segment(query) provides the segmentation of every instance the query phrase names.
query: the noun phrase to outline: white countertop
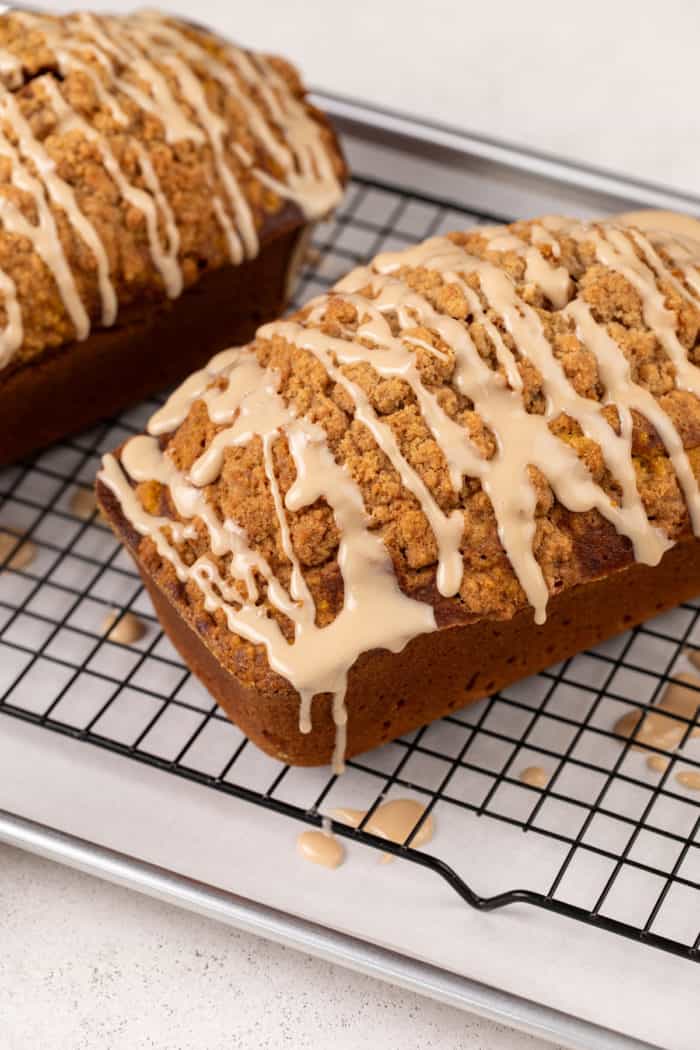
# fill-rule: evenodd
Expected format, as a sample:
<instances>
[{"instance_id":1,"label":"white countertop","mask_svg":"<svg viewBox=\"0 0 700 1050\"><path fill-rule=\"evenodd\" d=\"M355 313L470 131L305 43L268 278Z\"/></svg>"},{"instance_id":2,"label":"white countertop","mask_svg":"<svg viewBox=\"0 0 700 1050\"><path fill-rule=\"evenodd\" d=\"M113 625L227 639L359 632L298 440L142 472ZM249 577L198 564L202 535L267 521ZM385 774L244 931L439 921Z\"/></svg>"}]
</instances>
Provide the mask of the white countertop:
<instances>
[{"instance_id":1,"label":"white countertop","mask_svg":"<svg viewBox=\"0 0 700 1050\"><path fill-rule=\"evenodd\" d=\"M548 0L518 6L505 0L456 5L453 0L357 0L347 5L308 0L301 6L285 0L234 4L226 0L171 0L169 7L218 26L242 42L284 53L299 63L314 86L543 149L700 194L700 146L697 134L697 42L700 35L700 10L694 0L667 0L652 18L638 0L592 0L576 9ZM358 1050L363 1047L411 1050L538 1050L544 1043L189 914L0 846L0 1009L2 1050L138 1050L149 1047L177 1050L230 1050L235 1047ZM104 0L86 6L111 10L135 5ZM53 10L57 3L35 4Z\"/></svg>"},{"instance_id":2,"label":"white countertop","mask_svg":"<svg viewBox=\"0 0 700 1050\"><path fill-rule=\"evenodd\" d=\"M414 115L533 147L629 175L656 181L700 196L700 152L697 107L697 50L700 37L700 8L694 0L667 0L653 9L638 0L590 0L578 6L550 0L518 4L511 0L429 0L353 0L349 2L270 0L198 0L164 0L149 5L143 0L62 0L33 0L33 6L54 10L60 6L110 11L157 5L213 26L243 44L284 55L298 63L309 85Z\"/></svg>"},{"instance_id":3,"label":"white countertop","mask_svg":"<svg viewBox=\"0 0 700 1050\"><path fill-rule=\"evenodd\" d=\"M546 1044L529 1036L232 929L0 845L0 1045L3 1050L213 1050L328 1050L394 1050L541 1050Z\"/></svg>"}]
</instances>

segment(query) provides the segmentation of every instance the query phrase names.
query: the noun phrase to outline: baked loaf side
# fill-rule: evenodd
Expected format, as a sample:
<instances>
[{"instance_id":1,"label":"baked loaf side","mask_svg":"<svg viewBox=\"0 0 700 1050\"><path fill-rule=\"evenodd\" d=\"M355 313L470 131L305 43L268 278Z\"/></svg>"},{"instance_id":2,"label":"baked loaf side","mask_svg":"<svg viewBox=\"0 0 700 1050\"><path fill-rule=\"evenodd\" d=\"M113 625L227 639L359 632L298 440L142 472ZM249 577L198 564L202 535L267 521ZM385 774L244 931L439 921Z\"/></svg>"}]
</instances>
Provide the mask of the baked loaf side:
<instances>
[{"instance_id":1,"label":"baked loaf side","mask_svg":"<svg viewBox=\"0 0 700 1050\"><path fill-rule=\"evenodd\" d=\"M352 719L371 708L368 732L350 737L353 751L442 714L458 698L471 699L678 600L700 584L696 536L700 527L700 245L682 234L551 218L499 228L479 228L378 257L288 320L264 326L250 346L225 352L188 380L152 419L147 432L105 459L97 486L101 505L135 555L148 584L184 626L175 639L228 710L265 709L268 725L257 728L264 747L294 761L327 760L329 751L299 744L317 720L336 724L336 765L345 749L346 699ZM412 695L410 652L426 689L449 649L449 678L432 697ZM293 703L301 732L289 747L273 724ZM625 606L593 615L595 594L610 605L615 587L600 588L618 573ZM549 600L561 622L551 645L543 625ZM386 728L376 698L404 710ZM489 650L492 674L470 643ZM635 609L628 586L646 596ZM512 651L524 637L529 653ZM392 667L400 693L392 696Z\"/></svg>"},{"instance_id":2,"label":"baked loaf side","mask_svg":"<svg viewBox=\"0 0 700 1050\"><path fill-rule=\"evenodd\" d=\"M134 303L121 309L117 325L94 330L85 341L75 341L45 351L19 368L8 368L0 380L0 465L13 462L33 451L116 414L126 406L172 386L232 342L250 340L261 323L280 314L286 304L289 275L304 239L305 229L291 228L266 242L256 257L236 266L228 265L207 273L178 298L145 304Z\"/></svg>"}]
</instances>

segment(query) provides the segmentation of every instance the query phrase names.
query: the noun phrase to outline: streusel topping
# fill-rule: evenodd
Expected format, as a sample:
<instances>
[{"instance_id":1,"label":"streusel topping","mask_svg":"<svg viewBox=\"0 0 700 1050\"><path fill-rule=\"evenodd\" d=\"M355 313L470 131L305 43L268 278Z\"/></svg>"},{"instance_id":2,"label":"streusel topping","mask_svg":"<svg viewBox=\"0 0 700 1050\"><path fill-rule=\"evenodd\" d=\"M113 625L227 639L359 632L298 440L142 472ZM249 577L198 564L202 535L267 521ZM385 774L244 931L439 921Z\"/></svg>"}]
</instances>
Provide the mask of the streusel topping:
<instances>
[{"instance_id":1,"label":"streusel topping","mask_svg":"<svg viewBox=\"0 0 700 1050\"><path fill-rule=\"evenodd\" d=\"M332 131L305 100L304 89L294 69L282 60L246 52L188 24L146 11L121 18L83 14L56 16L14 11L0 17L0 369L24 361L45 349L87 336L92 326L114 324L119 309L131 303L175 297L207 270L255 256L262 238L303 215L315 220L339 201L344 168Z\"/></svg>"}]
</instances>

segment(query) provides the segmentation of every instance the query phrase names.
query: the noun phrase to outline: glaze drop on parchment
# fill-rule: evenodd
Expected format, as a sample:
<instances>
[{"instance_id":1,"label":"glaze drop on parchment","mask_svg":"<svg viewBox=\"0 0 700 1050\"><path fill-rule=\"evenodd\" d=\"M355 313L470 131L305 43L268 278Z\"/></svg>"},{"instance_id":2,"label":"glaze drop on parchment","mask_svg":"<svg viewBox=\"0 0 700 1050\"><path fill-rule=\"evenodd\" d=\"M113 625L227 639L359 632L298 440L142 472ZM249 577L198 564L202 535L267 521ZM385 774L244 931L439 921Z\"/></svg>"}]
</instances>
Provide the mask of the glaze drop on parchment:
<instances>
[{"instance_id":1,"label":"glaze drop on parchment","mask_svg":"<svg viewBox=\"0 0 700 1050\"><path fill-rule=\"evenodd\" d=\"M130 645L141 639L146 632L145 624L134 614L128 611L123 613L119 609L114 609L106 616L101 627L101 633L105 635L108 641L118 644Z\"/></svg>"},{"instance_id":2,"label":"glaze drop on parchment","mask_svg":"<svg viewBox=\"0 0 700 1050\"><path fill-rule=\"evenodd\" d=\"M378 806L364 825L364 831L397 844L405 843L423 817L427 807L416 800L406 798L390 800ZM345 807L333 809L333 816L338 822L359 828L369 811ZM410 842L411 848L418 848L431 840L435 829L433 815L428 813ZM384 854L381 861L385 863L393 859L393 854Z\"/></svg>"},{"instance_id":3,"label":"glaze drop on parchment","mask_svg":"<svg viewBox=\"0 0 700 1050\"><path fill-rule=\"evenodd\" d=\"M685 655L690 662L695 667L700 671L700 650L696 649L688 649L685 651Z\"/></svg>"},{"instance_id":4,"label":"glaze drop on parchment","mask_svg":"<svg viewBox=\"0 0 700 1050\"><path fill-rule=\"evenodd\" d=\"M345 858L345 849L340 840L333 835L328 822L324 821L324 826L322 830L308 830L300 833L297 839L297 849L300 855L305 859L320 866L332 869L338 868Z\"/></svg>"},{"instance_id":5,"label":"glaze drop on parchment","mask_svg":"<svg viewBox=\"0 0 700 1050\"><path fill-rule=\"evenodd\" d=\"M488 258L472 255L452 239L437 237L402 252L384 254L345 277L331 292L310 302L304 314L260 328L259 340L281 339L316 359L426 518L437 549L436 586L446 599L458 594L463 576L463 510L445 511L353 374L369 366L380 378L398 378L409 387L421 417L443 455L452 488L459 493L465 480L477 479L492 505L502 546L539 623L544 620L550 590L534 551L537 500L530 469L536 466L563 507L575 513L595 510L629 541L637 561L655 566L673 542L648 516L639 491L632 452L633 412L644 416L656 430L683 491L694 533L700 533L700 491L676 425L657 400L633 378L628 360L606 326L561 272L561 257L548 242L564 236L586 243L608 270L622 274L638 294L647 326L674 362L677 387L700 392L700 372L682 348L658 283L662 280L697 305L692 288L678 281L653 243L640 232L549 217L539 221L534 246L505 228L487 231L488 244L524 257L527 275L557 304L557 312L595 360L604 394L599 402L578 393L550 343L537 310L525 301L514 278ZM371 529L359 487L333 457L325 431L304 417L296 415L279 394L280 376L262 368L252 347L220 353L206 368L192 375L151 419L147 435L128 441L118 459L106 456L100 478L113 491L136 532L149 537L183 582L194 581L209 612L222 611L232 632L265 648L270 666L289 681L300 696L300 731L312 729L312 699L329 692L337 733L334 763L339 769L345 747L347 675L360 654L372 648L399 650L414 636L437 628L432 605L408 598L400 589L379 529ZM260 441L264 473L277 520L279 541L292 573L285 587L234 520L220 521L205 492L220 477L228 449ZM321 629L292 541L287 515L321 498L330 506L340 537L338 561L344 580L344 604L336 619ZM496 452L488 457L426 381L417 361L418 353L444 362L448 353L454 358L453 386L493 434ZM157 440L182 424L195 401L202 403L216 432L185 475ZM408 268L459 292L472 317L488 335L499 369L484 361L465 321L439 309L405 277ZM570 417L596 445L617 492L614 497L596 481L573 447L555 436L551 424L560 417ZM130 484L158 480L169 489L179 522L146 513ZM226 579L206 554L186 565L176 548L197 520L206 528L213 556L228 559ZM273 446L281 436L287 443L297 474L283 499L274 470ZM541 377L544 411L526 410L519 360L529 362ZM264 580L267 602L292 622L293 645L259 605L255 578ZM330 304L345 304L357 321L356 328L325 316ZM616 406L620 426L614 428L605 409Z\"/></svg>"},{"instance_id":6,"label":"glaze drop on parchment","mask_svg":"<svg viewBox=\"0 0 700 1050\"><path fill-rule=\"evenodd\" d=\"M31 540L20 541L22 537L0 529L0 572L4 567L16 571L24 569L35 559L37 552L36 546Z\"/></svg>"},{"instance_id":7,"label":"glaze drop on parchment","mask_svg":"<svg viewBox=\"0 0 700 1050\"><path fill-rule=\"evenodd\" d=\"M700 771L696 770L683 770L676 773L676 781L684 787L694 791L700 791Z\"/></svg>"},{"instance_id":8,"label":"glaze drop on parchment","mask_svg":"<svg viewBox=\"0 0 700 1050\"><path fill-rule=\"evenodd\" d=\"M652 772L663 773L669 768L671 761L669 757L659 754L650 754L646 760L647 766Z\"/></svg>"},{"instance_id":9,"label":"glaze drop on parchment","mask_svg":"<svg viewBox=\"0 0 700 1050\"><path fill-rule=\"evenodd\" d=\"M74 491L70 499L69 506L71 513L82 520L89 520L92 516L96 509L96 498L94 490L77 487Z\"/></svg>"},{"instance_id":10,"label":"glaze drop on parchment","mask_svg":"<svg viewBox=\"0 0 700 1050\"><path fill-rule=\"evenodd\" d=\"M521 782L527 785L542 789L546 787L549 782L549 775L545 769L539 766L530 766L523 769L519 774L519 778Z\"/></svg>"},{"instance_id":11,"label":"glaze drop on parchment","mask_svg":"<svg viewBox=\"0 0 700 1050\"><path fill-rule=\"evenodd\" d=\"M647 750L651 747L666 751L672 751L680 745L689 729L688 722L693 719L700 704L700 677L683 672L674 676L676 680L670 683L655 708L644 713L637 710L631 710L617 721L613 731L621 737L633 737L632 748L636 750ZM690 731L690 738L700 736L700 726L695 726Z\"/></svg>"},{"instance_id":12,"label":"glaze drop on parchment","mask_svg":"<svg viewBox=\"0 0 700 1050\"><path fill-rule=\"evenodd\" d=\"M239 104L261 149L274 160L279 175L273 179L242 146L234 151L246 174L294 202L311 222L327 214L338 202L342 192L319 125L273 65L259 55L255 60L231 44L224 45L223 60L215 57L174 22L155 12L142 11L123 18L78 14L57 20L29 11L14 11L12 16L28 30L41 33L55 57L61 78L77 72L88 79L99 101L123 127L139 168L139 185L126 175L98 122L89 123L71 104L58 79L48 74L37 79L57 120L56 133L78 132L97 149L105 170L125 203L144 215L151 258L171 299L183 292L180 231L148 150L128 128L129 120L117 98L125 96L161 123L167 144L190 143L210 146L223 194L212 188L213 207L234 263L256 256L260 246L252 210L228 150L229 127L210 104L197 71L217 82ZM11 184L31 196L37 219L32 221L7 197L0 200L0 221L6 231L26 238L51 273L78 340L89 336L90 320L59 235L54 212L58 208L94 259L101 302L101 324L114 325L118 305L105 244L77 199L69 180L62 178L52 157L34 134L13 93L23 82L22 65L10 52L0 49L0 124L12 128L12 138L0 129L0 157L9 165ZM23 343L22 312L13 278L0 270L0 301L6 312L6 325L0 332L0 369L9 363Z\"/></svg>"}]
</instances>

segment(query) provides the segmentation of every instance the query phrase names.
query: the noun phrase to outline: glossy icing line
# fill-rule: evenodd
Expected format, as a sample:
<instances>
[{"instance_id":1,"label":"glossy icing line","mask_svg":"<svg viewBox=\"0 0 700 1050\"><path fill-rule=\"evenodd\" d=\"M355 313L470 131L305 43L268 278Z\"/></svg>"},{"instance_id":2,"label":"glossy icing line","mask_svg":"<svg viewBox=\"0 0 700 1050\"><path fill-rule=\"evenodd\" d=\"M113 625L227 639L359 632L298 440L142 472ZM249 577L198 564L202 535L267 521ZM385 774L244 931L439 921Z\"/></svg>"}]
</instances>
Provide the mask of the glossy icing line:
<instances>
[{"instance_id":1,"label":"glossy icing line","mask_svg":"<svg viewBox=\"0 0 700 1050\"><path fill-rule=\"evenodd\" d=\"M579 299L569 304L565 312L574 319L580 341L592 350L596 357L599 371L610 401L617 405L621 418L621 433L631 452L632 421L630 412L635 409L650 422L663 442L686 500L694 531L700 534L700 491L688 457L679 434L671 419L648 390L632 381L629 364L623 353L604 327L595 321L587 304Z\"/></svg>"},{"instance_id":2,"label":"glossy icing line","mask_svg":"<svg viewBox=\"0 0 700 1050\"><path fill-rule=\"evenodd\" d=\"M20 151L14 146L4 132L0 131L0 153L10 164L12 185L31 196L36 210L36 221L32 223L11 200L5 197L0 198L0 220L4 228L10 232L28 239L53 276L67 312L74 326L77 338L84 339L89 332L89 319L81 299L60 239L55 219L46 197L44 185L41 179L32 174L28 166L23 162ZM8 103L6 92L0 103Z\"/></svg>"},{"instance_id":3,"label":"glossy icing line","mask_svg":"<svg viewBox=\"0 0 700 1050\"><path fill-rule=\"evenodd\" d=\"M351 366L367 364L381 377L397 377L409 386L423 420L443 455L453 489L459 496L465 479L478 479L493 507L501 543L539 623L545 619L549 588L535 554L536 492L529 468L537 467L562 505L575 513L595 509L631 542L636 560L654 566L672 543L648 517L638 489L632 454L632 411L641 413L656 428L685 495L694 532L700 533L700 492L678 431L660 403L632 378L627 357L581 297L571 298L573 283L562 278L558 253L529 263L534 247L513 233L489 229L488 249L521 253L537 285L557 298L560 313L595 359L604 394L601 402L579 395L556 356L536 311L521 298L514 280L491 261L473 255L448 238L434 238L405 251L380 255L369 266L352 271L329 294L309 302L303 318L272 323L258 330L259 340L279 339L312 355L353 404L353 418L364 425L424 514L437 541L437 589L446 597L459 593L464 570L461 546L465 523L462 510L445 511L406 456L389 424L378 415L363 388L347 374ZM332 457L324 431L292 411L279 394L279 376L261 368L251 347L222 353L184 383L149 421L149 436L127 442L120 463L108 456L100 478L118 497L125 514L140 534L151 537L183 581L195 580L209 610L222 609L232 632L265 647L271 667L286 678L300 695L300 730L311 730L314 696L330 692L337 731L335 765L340 766L345 745L347 674L360 653L374 647L396 651L418 633L436 629L432 607L408 598L399 589L388 554L378 533L369 530L359 488ZM258 438L262 441L263 466L276 517L281 548L291 571L288 591L233 522L219 522L204 492L221 475L227 450ZM346 588L343 609L327 627L316 626L316 608L294 549L287 515L312 504L322 496L331 507L340 537L339 564ZM561 230L594 243L596 252L632 273L652 332L669 342L667 310L659 308L656 276L635 253L631 264L619 230L559 220L555 231L542 219L542 244ZM214 556L232 556L226 581L209 557L186 567L165 533L171 524L146 513L128 481L159 480L168 487L185 529L196 518L205 524ZM496 452L488 456L473 442L466 427L452 418L420 373L418 353L454 362L453 385L493 434ZM489 333L499 371L482 359L465 322L440 311L406 279L404 268L438 274L443 286L459 288L473 318ZM156 439L174 431L200 399L218 430L186 475L180 473ZM560 417L570 417L597 446L620 495L613 498L598 484L574 449L552 433L551 424ZM527 412L517 358L531 363L540 375L545 402L544 413ZM283 499L275 471L274 444L284 438L295 465L296 479ZM293 623L292 645L274 620L261 614L253 574L264 580L268 601ZM325 324L329 304L346 303L357 322ZM617 407L619 426L614 429L605 414L607 404ZM687 383L697 369L689 363L679 382ZM656 253L653 267L665 267Z\"/></svg>"},{"instance_id":4,"label":"glossy icing line","mask_svg":"<svg viewBox=\"0 0 700 1050\"><path fill-rule=\"evenodd\" d=\"M109 264L104 246L96 230L78 204L72 187L58 175L55 169L55 163L34 135L15 98L10 92L2 91L0 95L0 121L4 120L12 127L17 137L20 154L31 161L53 203L62 209L72 226L93 253L97 267L99 287L102 301L102 323L107 326L114 323L117 312L117 298L109 273ZM64 274L65 264L62 258L60 268L55 264L51 267L63 299L81 337L87 334L88 320L75 289L68 286ZM59 246L55 245L55 250L59 252ZM60 248L61 257L64 251Z\"/></svg>"},{"instance_id":5,"label":"glossy icing line","mask_svg":"<svg viewBox=\"0 0 700 1050\"><path fill-rule=\"evenodd\" d=\"M463 572L462 559L459 546L463 530L463 516L457 511L447 515L442 511L425 483L401 453L398 443L390 427L381 421L363 390L346 376L340 367L333 363L333 356L343 363L353 360L375 360L374 352L365 350L353 356L352 348L359 348L360 344L349 344L343 340L334 340L315 329L309 329L294 322L276 322L259 329L260 338L270 338L273 334L281 336L288 342L312 353L321 363L331 378L347 392L353 401L356 419L367 427L377 444L399 475L404 486L416 497L436 537L439 553L437 587L443 595L452 596L458 591ZM345 357L346 349L351 352Z\"/></svg>"},{"instance_id":6,"label":"glossy icing line","mask_svg":"<svg viewBox=\"0 0 700 1050\"><path fill-rule=\"evenodd\" d=\"M663 250L673 261L680 271L686 286L696 298L700 300L700 272L697 267L698 249L700 242L700 219L672 212L648 210L620 214L614 217L616 222L634 227L645 233L648 241L658 250Z\"/></svg>"},{"instance_id":7,"label":"glossy icing line","mask_svg":"<svg viewBox=\"0 0 700 1050\"><path fill-rule=\"evenodd\" d=\"M294 200L310 220L319 219L329 212L339 199L341 190L328 153L323 143L318 123L310 117L304 105L292 94L283 79L263 56L256 55L254 60L241 49L229 44L226 48L226 55L238 75L265 103L267 114L251 97L241 90L232 70L214 58L200 45L185 35L180 29L151 12L141 12L138 25L148 34L150 46L156 46L162 40L193 63L202 65L244 109L252 135L283 170L284 178L275 178L255 165L249 156L243 158L246 166L251 167L256 177L282 196ZM172 56L166 56L165 60L172 64Z\"/></svg>"},{"instance_id":8,"label":"glossy icing line","mask_svg":"<svg viewBox=\"0 0 700 1050\"><path fill-rule=\"evenodd\" d=\"M12 12L15 19L43 35L63 78L77 71L89 80L99 101L125 129L130 121L117 97L124 96L161 122L166 143L190 142L210 147L221 194L212 186L212 206L234 264L259 253L259 240L252 208L243 189L241 169L282 196L294 200L309 220L323 216L340 200L341 190L320 127L271 64L253 59L232 45L223 45L222 61L157 12L143 12L124 18L77 14L59 20L32 12ZM0 49L0 120L14 130L18 144L0 132L0 154L12 163L12 183L32 195L39 219L31 223L10 200L0 199L0 220L7 230L27 237L50 271L79 340L90 334L90 320L75 281L49 203L63 211L74 232L94 256L102 309L102 325L114 324L118 305L105 244L41 142L35 136L11 91L22 83L22 63L8 51ZM57 119L58 132L78 131L98 149L104 167L124 200L144 215L151 259L170 298L180 296L184 283L180 257L180 231L148 150L133 134L124 130L137 157L143 188L129 180L111 148L108 136L75 111L55 79L47 75L39 80ZM248 151L229 142L229 126L211 106L201 77L214 79L240 105L249 123L249 131L280 172L277 178L267 174ZM15 285L8 274L2 275L0 289L8 320L0 336L0 368L8 363L21 345L23 332Z\"/></svg>"},{"instance_id":9,"label":"glossy icing line","mask_svg":"<svg viewBox=\"0 0 700 1050\"><path fill-rule=\"evenodd\" d=\"M608 230L604 238L597 230L592 234L595 245L597 258L602 264L622 275L637 292L641 300L645 322L653 332L672 362L676 371L676 385L700 397L700 370L690 360L677 335L675 314L666 307L664 295L657 286L657 276L664 276L670 284L678 285L669 269L660 260L657 273L649 267L647 260L653 250L648 238L640 234L634 235L634 241L640 246L647 257L644 261L639 259L633 248L633 239L624 231L612 228ZM578 239L591 236L585 228L574 227L571 231Z\"/></svg>"},{"instance_id":10,"label":"glossy icing line","mask_svg":"<svg viewBox=\"0 0 700 1050\"><path fill-rule=\"evenodd\" d=\"M542 623L548 594L542 574L532 554L534 518L525 469L529 463L541 469L559 499L569 510L582 511L594 507L632 540L637 560L654 565L671 544L648 521L637 489L631 457L631 418L624 419L619 438L602 415L603 404L580 397L568 382L545 337L536 313L517 296L515 286L506 274L491 263L470 255L447 238L434 238L406 251L377 256L372 267L387 275L406 265L437 271L446 283L457 285L471 302L475 295L460 275L474 272L490 308L502 317L521 354L533 362L542 378L548 403L545 417L525 413L518 398L505 408L503 392L498 392L498 377L472 354L466 370L457 368L456 386L473 400L477 411L500 437L498 458L505 456L505 468L495 484L481 477L496 514L502 544L535 611L536 620ZM647 322L665 349L672 345L674 365L683 354L677 374L679 385L700 389L700 371L690 362L675 333L674 318L665 308L654 277L634 254L623 232L607 226L605 237L595 228L556 218L553 228L595 242L597 254L604 264L621 270L641 296ZM629 381L625 386L620 368L621 351L588 313L587 338L583 340L596 357L609 383L617 369L615 388L629 406L648 411L658 426L687 499L695 531L700 531L698 487L674 424L656 401ZM549 434L547 424L563 412L578 421L587 435L597 442L624 494L621 508L614 505L571 459L567 464L567 448ZM514 235L495 232L489 239L490 250L517 250L527 258L532 248ZM526 456L516 471L517 428L520 423ZM577 314L580 332L585 304L578 298L565 309ZM455 329L452 344L458 354L460 339L462 353L471 341ZM514 504L509 489L514 478L520 478L521 501ZM471 382L478 369L485 381L481 390ZM537 456L545 441L548 445L546 456ZM616 400L612 390L607 390L610 401ZM508 444L501 436L510 430Z\"/></svg>"},{"instance_id":11,"label":"glossy icing line","mask_svg":"<svg viewBox=\"0 0 700 1050\"><path fill-rule=\"evenodd\" d=\"M49 80L43 85L58 119L60 131L79 130L89 141L94 142L100 153L104 167L115 183L124 200L142 212L145 219L151 256L154 264L160 273L168 295L173 299L180 294L183 284L182 270L173 245L164 246L161 242L156 202L151 194L129 182L105 137L93 127L68 104L54 81ZM142 148L136 151L142 164L146 151ZM145 181L152 172L147 163ZM160 190L156 188L157 195Z\"/></svg>"}]
</instances>

